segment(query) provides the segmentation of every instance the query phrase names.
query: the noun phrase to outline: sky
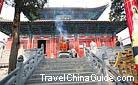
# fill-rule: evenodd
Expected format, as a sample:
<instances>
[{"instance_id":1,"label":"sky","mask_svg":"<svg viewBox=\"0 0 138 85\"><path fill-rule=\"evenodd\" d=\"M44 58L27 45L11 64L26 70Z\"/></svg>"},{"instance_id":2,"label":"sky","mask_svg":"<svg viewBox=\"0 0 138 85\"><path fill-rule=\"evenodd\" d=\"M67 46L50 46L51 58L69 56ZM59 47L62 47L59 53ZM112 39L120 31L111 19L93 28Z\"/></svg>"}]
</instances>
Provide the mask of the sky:
<instances>
[{"instance_id":1,"label":"sky","mask_svg":"<svg viewBox=\"0 0 138 85\"><path fill-rule=\"evenodd\" d=\"M48 0L49 4L49 6L56 7L64 6L63 7L65 6L66 7L97 7L102 5L110 1L111 0Z\"/></svg>"},{"instance_id":2,"label":"sky","mask_svg":"<svg viewBox=\"0 0 138 85\"><path fill-rule=\"evenodd\" d=\"M110 4L110 0L48 0L48 4L45 6L54 7L83 7L86 8L84 7L91 8L102 6L106 4ZM2 18L9 20L13 20L14 14L14 8L5 4L4 4L2 9L2 13L1 11L0 17L4 17ZM110 19L108 19L109 17L109 15L108 15L110 11L110 5L104 12L98 20L102 21L106 21ZM21 21L28 21L28 20L21 12Z\"/></svg>"}]
</instances>

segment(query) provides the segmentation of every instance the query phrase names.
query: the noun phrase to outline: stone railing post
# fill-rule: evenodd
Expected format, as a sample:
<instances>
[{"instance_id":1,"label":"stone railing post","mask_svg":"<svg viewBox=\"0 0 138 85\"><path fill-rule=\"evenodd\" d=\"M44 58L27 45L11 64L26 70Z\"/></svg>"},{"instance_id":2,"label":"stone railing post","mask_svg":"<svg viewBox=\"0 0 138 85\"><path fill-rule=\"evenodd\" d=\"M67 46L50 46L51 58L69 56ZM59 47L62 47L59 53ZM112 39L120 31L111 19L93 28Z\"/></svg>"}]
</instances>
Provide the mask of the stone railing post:
<instances>
[{"instance_id":1,"label":"stone railing post","mask_svg":"<svg viewBox=\"0 0 138 85\"><path fill-rule=\"evenodd\" d=\"M17 73L16 81L16 85L23 85L24 81L23 83L24 79L23 81L23 62L24 60L22 55L20 55L17 61L16 67L19 67L19 71Z\"/></svg>"}]
</instances>

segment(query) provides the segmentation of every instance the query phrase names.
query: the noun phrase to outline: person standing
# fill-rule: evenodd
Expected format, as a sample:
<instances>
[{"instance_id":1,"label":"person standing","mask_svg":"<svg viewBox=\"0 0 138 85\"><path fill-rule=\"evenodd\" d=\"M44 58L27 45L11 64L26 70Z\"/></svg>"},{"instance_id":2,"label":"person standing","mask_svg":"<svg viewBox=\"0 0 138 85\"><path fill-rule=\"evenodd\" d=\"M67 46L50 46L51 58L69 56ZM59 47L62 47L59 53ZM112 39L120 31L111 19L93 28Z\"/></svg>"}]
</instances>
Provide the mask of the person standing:
<instances>
[{"instance_id":1,"label":"person standing","mask_svg":"<svg viewBox=\"0 0 138 85\"><path fill-rule=\"evenodd\" d=\"M90 46L90 50L95 54L96 54L97 46L95 42L93 41L91 41Z\"/></svg>"}]
</instances>

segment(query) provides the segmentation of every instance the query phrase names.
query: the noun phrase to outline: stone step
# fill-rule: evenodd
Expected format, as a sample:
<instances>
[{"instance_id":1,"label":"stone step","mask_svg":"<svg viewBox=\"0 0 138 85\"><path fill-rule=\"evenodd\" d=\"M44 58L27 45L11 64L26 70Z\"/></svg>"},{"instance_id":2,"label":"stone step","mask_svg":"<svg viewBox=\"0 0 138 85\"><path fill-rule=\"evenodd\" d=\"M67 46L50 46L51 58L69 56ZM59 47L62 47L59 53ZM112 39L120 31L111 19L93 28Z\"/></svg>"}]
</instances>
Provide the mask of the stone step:
<instances>
[{"instance_id":1,"label":"stone step","mask_svg":"<svg viewBox=\"0 0 138 85\"><path fill-rule=\"evenodd\" d=\"M61 67L57 66L59 67L49 67L45 68L47 67L42 68L38 68L35 70L45 70L43 71L52 70L58 70L71 69L82 69L91 68L89 67L76 66L72 67L72 66L65 67Z\"/></svg>"},{"instance_id":2,"label":"stone step","mask_svg":"<svg viewBox=\"0 0 138 85\"><path fill-rule=\"evenodd\" d=\"M60 81L59 79L55 81L53 78L52 81L42 81L42 76L39 74L45 74L47 76L61 76L65 75L70 74L78 76L91 76L93 74L97 74L93 72L97 71L95 69L91 67L90 63L84 58L60 58L58 59L45 59L41 61L41 62L35 70L31 76L26 83L26 85L92 85L97 84L93 82L89 82L83 81L85 82L79 81L80 82L76 81L67 81L67 77L66 76L65 81Z\"/></svg>"},{"instance_id":3,"label":"stone step","mask_svg":"<svg viewBox=\"0 0 138 85\"><path fill-rule=\"evenodd\" d=\"M51 70L55 69L53 70L64 69L80 69L91 68L89 64L82 64L78 65L80 64L77 65L73 64L75 65L70 64L72 65L68 64L70 65L47 65L39 66L35 69L38 70Z\"/></svg>"},{"instance_id":4,"label":"stone step","mask_svg":"<svg viewBox=\"0 0 138 85\"><path fill-rule=\"evenodd\" d=\"M39 66L44 65L63 65L74 64L78 64L76 65L81 64L89 64L89 62L82 61L78 62L79 61L69 62L50 62L44 61L46 62L41 62L39 65Z\"/></svg>"},{"instance_id":5,"label":"stone step","mask_svg":"<svg viewBox=\"0 0 138 85\"><path fill-rule=\"evenodd\" d=\"M53 70L36 70L32 73L35 74L50 74L59 73L60 75L60 73L64 74L67 73L71 73L84 72L92 72L97 70L91 68L87 68L85 69L67 69Z\"/></svg>"},{"instance_id":6,"label":"stone step","mask_svg":"<svg viewBox=\"0 0 138 85\"><path fill-rule=\"evenodd\" d=\"M38 82L34 83L27 83L24 85L100 85L99 82L95 82L89 81L91 82L58 82L48 83L44 83L40 82L42 83L36 83Z\"/></svg>"},{"instance_id":7,"label":"stone step","mask_svg":"<svg viewBox=\"0 0 138 85\"><path fill-rule=\"evenodd\" d=\"M43 62L53 63L60 62L67 62L65 63L70 62L76 62L74 61L78 62L78 61L82 62L86 60L83 58L59 58L57 59L44 59L40 62Z\"/></svg>"},{"instance_id":8,"label":"stone step","mask_svg":"<svg viewBox=\"0 0 138 85\"><path fill-rule=\"evenodd\" d=\"M72 73L66 74L43 74L44 75L42 79L42 73L41 75L34 75L27 81L28 85L30 83L58 83L73 82L80 82L84 81L82 82L91 81L95 79L95 77L93 76L97 75L92 72L83 72L81 73L74 73L70 74Z\"/></svg>"},{"instance_id":9,"label":"stone step","mask_svg":"<svg viewBox=\"0 0 138 85\"><path fill-rule=\"evenodd\" d=\"M95 74L96 76L97 74L93 72L88 72L90 71L86 72L88 71L84 72L80 72L66 73L53 73L45 74L41 73L41 75L39 74L33 74L30 78L30 79L41 78L42 76L41 77L42 74L48 76L54 76L55 77L60 76L64 76L65 75L66 76L72 74L70 75L81 76L90 76Z\"/></svg>"}]
</instances>

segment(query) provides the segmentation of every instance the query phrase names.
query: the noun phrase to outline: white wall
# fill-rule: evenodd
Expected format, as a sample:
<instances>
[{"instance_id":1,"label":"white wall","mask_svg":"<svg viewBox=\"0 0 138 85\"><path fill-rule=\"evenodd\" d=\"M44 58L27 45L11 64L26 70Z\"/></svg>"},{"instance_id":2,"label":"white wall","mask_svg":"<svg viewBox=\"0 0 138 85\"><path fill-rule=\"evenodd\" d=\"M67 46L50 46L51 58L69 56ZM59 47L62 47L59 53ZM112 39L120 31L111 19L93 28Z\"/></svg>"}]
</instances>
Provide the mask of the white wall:
<instances>
[{"instance_id":1,"label":"white wall","mask_svg":"<svg viewBox=\"0 0 138 85\"><path fill-rule=\"evenodd\" d=\"M0 33L0 41L3 41L4 38L6 40L3 42L7 41L8 37L9 39L9 36L1 32Z\"/></svg>"},{"instance_id":2,"label":"white wall","mask_svg":"<svg viewBox=\"0 0 138 85\"><path fill-rule=\"evenodd\" d=\"M127 28L125 29L115 35L119 37L117 38L120 39L120 37L123 43L123 45L127 45L131 43L130 37L129 34L129 29Z\"/></svg>"}]
</instances>

